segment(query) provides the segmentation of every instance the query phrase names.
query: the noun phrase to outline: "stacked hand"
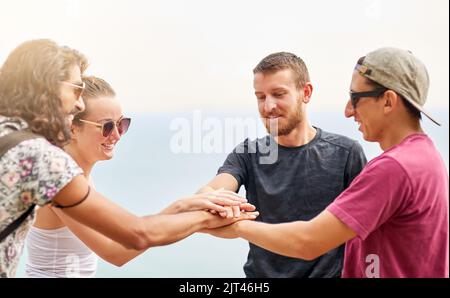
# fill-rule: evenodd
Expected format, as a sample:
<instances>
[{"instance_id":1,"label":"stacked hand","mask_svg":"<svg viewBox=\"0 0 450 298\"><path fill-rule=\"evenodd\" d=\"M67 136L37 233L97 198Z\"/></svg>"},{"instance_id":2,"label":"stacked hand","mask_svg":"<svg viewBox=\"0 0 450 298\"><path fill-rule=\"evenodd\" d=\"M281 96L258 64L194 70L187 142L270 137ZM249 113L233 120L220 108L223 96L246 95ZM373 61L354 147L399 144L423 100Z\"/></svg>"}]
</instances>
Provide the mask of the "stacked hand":
<instances>
[{"instance_id":1,"label":"stacked hand","mask_svg":"<svg viewBox=\"0 0 450 298\"><path fill-rule=\"evenodd\" d=\"M198 194L178 200L165 209L160 213L167 214L173 214L183 212L202 210L207 210L214 214L218 214L222 217L231 218L238 218L242 212L250 212L256 209L252 204L247 203L246 199L231 191L220 189L219 190Z\"/></svg>"},{"instance_id":2,"label":"stacked hand","mask_svg":"<svg viewBox=\"0 0 450 298\"><path fill-rule=\"evenodd\" d=\"M259 212L241 212L238 217L223 218L213 214L209 214L205 230L204 228L201 232L208 233L215 236L225 238L234 238L238 237L233 228L239 221L248 220L254 220L259 214Z\"/></svg>"},{"instance_id":3,"label":"stacked hand","mask_svg":"<svg viewBox=\"0 0 450 298\"><path fill-rule=\"evenodd\" d=\"M229 238L237 237L233 231L233 224L242 220L254 220L260 214L255 211L255 206L247 202L247 200L234 192L222 189L219 189L190 196L176 201L161 212L161 214L173 214L192 211L207 211L209 215L207 218L207 228L202 231L218 237Z\"/></svg>"}]
</instances>

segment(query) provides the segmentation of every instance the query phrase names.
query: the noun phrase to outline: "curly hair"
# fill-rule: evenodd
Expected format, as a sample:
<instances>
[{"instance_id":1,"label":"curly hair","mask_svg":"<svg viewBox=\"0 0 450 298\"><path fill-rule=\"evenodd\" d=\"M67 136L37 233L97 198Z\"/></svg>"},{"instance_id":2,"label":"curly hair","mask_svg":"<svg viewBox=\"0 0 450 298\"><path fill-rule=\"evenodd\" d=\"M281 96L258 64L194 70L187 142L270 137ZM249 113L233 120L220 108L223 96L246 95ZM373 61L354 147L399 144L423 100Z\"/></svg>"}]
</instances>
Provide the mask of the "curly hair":
<instances>
[{"instance_id":1,"label":"curly hair","mask_svg":"<svg viewBox=\"0 0 450 298\"><path fill-rule=\"evenodd\" d=\"M60 82L69 79L71 68L75 65L79 67L82 74L87 67L88 63L86 57L77 51L68 47L59 45L48 39L26 41L19 45L8 57L0 70L0 114L9 117L19 117L26 121L31 131L44 137L54 145L61 147L68 143L70 139L70 128L67 122L60 97Z\"/></svg>"}]
</instances>

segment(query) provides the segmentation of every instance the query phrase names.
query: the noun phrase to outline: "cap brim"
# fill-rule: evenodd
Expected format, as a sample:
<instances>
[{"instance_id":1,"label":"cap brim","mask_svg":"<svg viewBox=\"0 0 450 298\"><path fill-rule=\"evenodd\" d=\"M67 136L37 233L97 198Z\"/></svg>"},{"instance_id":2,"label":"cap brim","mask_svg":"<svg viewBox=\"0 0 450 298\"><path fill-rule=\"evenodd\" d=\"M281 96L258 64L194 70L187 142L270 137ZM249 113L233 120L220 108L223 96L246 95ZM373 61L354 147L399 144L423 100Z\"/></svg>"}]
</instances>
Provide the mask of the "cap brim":
<instances>
[{"instance_id":1,"label":"cap brim","mask_svg":"<svg viewBox=\"0 0 450 298\"><path fill-rule=\"evenodd\" d=\"M428 118L437 125L440 126L441 126L441 123L437 121L437 120L430 115L430 113L421 106L415 102L406 98L405 99L411 104Z\"/></svg>"}]
</instances>

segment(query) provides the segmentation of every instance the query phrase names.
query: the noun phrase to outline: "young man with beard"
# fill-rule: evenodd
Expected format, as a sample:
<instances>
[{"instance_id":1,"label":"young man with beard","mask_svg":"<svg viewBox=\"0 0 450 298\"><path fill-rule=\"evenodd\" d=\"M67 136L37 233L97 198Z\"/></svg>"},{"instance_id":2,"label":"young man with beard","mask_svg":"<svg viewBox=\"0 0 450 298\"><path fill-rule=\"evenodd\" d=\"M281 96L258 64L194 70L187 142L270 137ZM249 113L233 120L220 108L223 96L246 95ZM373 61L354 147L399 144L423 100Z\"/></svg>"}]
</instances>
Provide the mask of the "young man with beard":
<instances>
[{"instance_id":1,"label":"young man with beard","mask_svg":"<svg viewBox=\"0 0 450 298\"><path fill-rule=\"evenodd\" d=\"M276 224L301 220L306 221L312 219L325 209L352 181L360 172L366 163L366 159L361 147L357 142L346 137L324 131L310 124L306 110L307 106L311 99L313 88L306 66L302 59L291 53L282 52L272 54L264 58L254 69L254 87L260 115L269 133L266 137L251 141L247 139L233 150L218 171L218 175L198 192L210 191L222 188L237 192L241 186L245 186L247 199L260 211L259 222ZM340 277L342 268L344 247L339 247L318 258L308 261L291 258L276 254L250 243L250 249L244 270L247 277ZM271 160L267 160L268 145L271 157L277 156Z\"/></svg>"},{"instance_id":2,"label":"young man with beard","mask_svg":"<svg viewBox=\"0 0 450 298\"><path fill-rule=\"evenodd\" d=\"M336 247L346 243L343 272L343 277L397 278L401 277L414 278L449 278L449 187L448 172L441 156L430 138L424 133L420 122L422 114L439 125L424 108L429 86L429 76L425 65L409 51L395 48L380 48L359 59L353 72L350 88L350 97L345 109L345 117L354 117L365 140L378 143L384 152L369 162L346 190L341 193L326 209L312 219L295 221L281 224L270 224L257 222L237 224L207 232L220 237L230 238L241 237L262 248L287 256L308 260L313 260L321 255L325 256ZM262 218L268 211L261 209Z\"/></svg>"}]
</instances>

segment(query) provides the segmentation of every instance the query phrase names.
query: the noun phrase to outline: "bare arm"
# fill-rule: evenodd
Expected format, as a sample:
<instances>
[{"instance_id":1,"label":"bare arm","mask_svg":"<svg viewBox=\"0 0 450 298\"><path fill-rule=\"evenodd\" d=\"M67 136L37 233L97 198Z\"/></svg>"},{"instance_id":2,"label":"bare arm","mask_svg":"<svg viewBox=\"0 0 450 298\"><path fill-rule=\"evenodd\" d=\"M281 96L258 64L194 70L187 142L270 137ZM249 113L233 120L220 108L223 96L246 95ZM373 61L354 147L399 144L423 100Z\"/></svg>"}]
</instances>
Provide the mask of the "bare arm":
<instances>
[{"instance_id":1,"label":"bare arm","mask_svg":"<svg viewBox=\"0 0 450 298\"><path fill-rule=\"evenodd\" d=\"M206 185L200 188L196 193L199 194L210 192L215 190L222 189L234 192L238 191L239 186L238 182L235 177L230 174L226 173L222 173L217 175ZM234 206L232 208L228 208L226 212L213 210L212 213L214 214L218 211L220 216L225 217L239 216L242 208ZM252 211L256 209L252 204L243 209L246 211Z\"/></svg>"},{"instance_id":2,"label":"bare arm","mask_svg":"<svg viewBox=\"0 0 450 298\"><path fill-rule=\"evenodd\" d=\"M278 224L270 224L258 222L243 221L232 225L214 230L204 230L204 232L220 237L227 238L241 237L256 245L278 254L308 260L313 260L332 249L337 247L355 237L356 233L348 227L330 212L326 210L310 221L300 221Z\"/></svg>"},{"instance_id":3,"label":"bare arm","mask_svg":"<svg viewBox=\"0 0 450 298\"><path fill-rule=\"evenodd\" d=\"M50 208L66 226L85 244L101 258L106 261L117 266L121 266L143 253L145 250L140 250L128 249L118 243L98 232L78 222L72 218L66 215L59 208Z\"/></svg>"},{"instance_id":4,"label":"bare arm","mask_svg":"<svg viewBox=\"0 0 450 298\"><path fill-rule=\"evenodd\" d=\"M180 199L174 202L164 209L158 214L176 214L182 212L201 210L209 210L217 212L228 212L226 206L233 206L244 211L254 211L255 207L252 205L247 203L246 199L231 191L222 189L218 190L206 191L186 198Z\"/></svg>"},{"instance_id":5,"label":"bare arm","mask_svg":"<svg viewBox=\"0 0 450 298\"><path fill-rule=\"evenodd\" d=\"M244 214L241 218L223 219L213 215L205 211L194 211L168 215L164 214L154 215L143 217L138 217L128 212L92 189L90 194L84 202L74 207L61 209L64 214L121 244L125 247L140 250L153 246L159 246L169 244L185 238L203 228L212 227L218 227L230 224L238 220L245 219L250 215ZM86 195L88 187L88 183L84 176L78 175L60 191L56 195L52 200L56 203L63 206L68 206L77 202Z\"/></svg>"},{"instance_id":6,"label":"bare arm","mask_svg":"<svg viewBox=\"0 0 450 298\"><path fill-rule=\"evenodd\" d=\"M238 181L231 174L225 173L221 173L216 176L206 185L200 188L197 192L198 194L201 193L208 192L223 188L223 189L235 192L238 190L239 184L238 186Z\"/></svg>"}]
</instances>

